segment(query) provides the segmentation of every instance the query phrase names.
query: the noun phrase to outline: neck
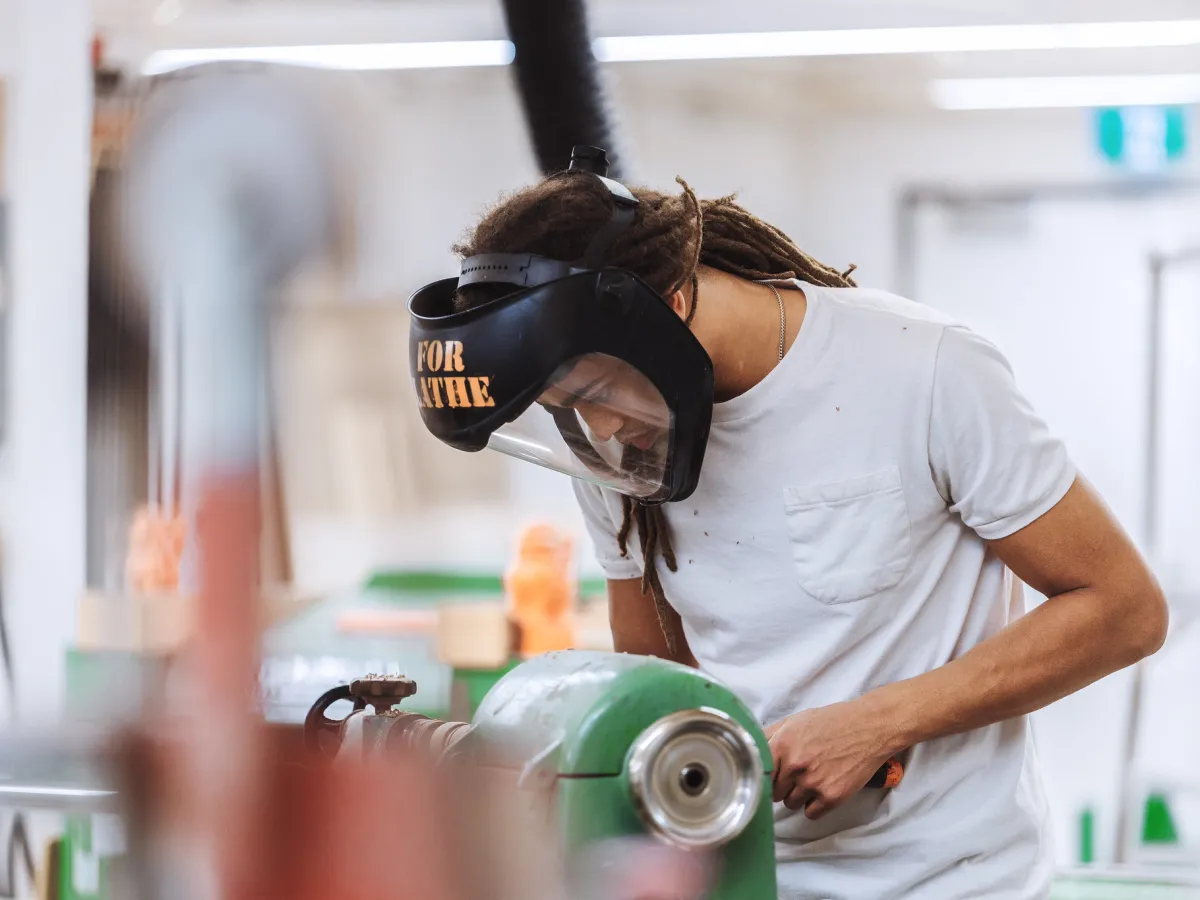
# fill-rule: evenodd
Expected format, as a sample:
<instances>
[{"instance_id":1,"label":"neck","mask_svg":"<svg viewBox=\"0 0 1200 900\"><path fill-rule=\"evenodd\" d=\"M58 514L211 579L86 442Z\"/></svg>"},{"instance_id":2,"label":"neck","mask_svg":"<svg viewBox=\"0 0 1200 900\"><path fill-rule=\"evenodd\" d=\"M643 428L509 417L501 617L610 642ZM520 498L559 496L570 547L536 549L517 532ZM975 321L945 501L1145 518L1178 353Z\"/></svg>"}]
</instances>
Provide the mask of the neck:
<instances>
[{"instance_id":1,"label":"neck","mask_svg":"<svg viewBox=\"0 0 1200 900\"><path fill-rule=\"evenodd\" d=\"M700 300L691 329L713 361L716 399L725 401L744 393L762 381L779 363L780 310L779 303L770 287L711 269L701 269ZM807 306L803 291L779 288L786 314L785 351L790 347L802 324Z\"/></svg>"}]
</instances>

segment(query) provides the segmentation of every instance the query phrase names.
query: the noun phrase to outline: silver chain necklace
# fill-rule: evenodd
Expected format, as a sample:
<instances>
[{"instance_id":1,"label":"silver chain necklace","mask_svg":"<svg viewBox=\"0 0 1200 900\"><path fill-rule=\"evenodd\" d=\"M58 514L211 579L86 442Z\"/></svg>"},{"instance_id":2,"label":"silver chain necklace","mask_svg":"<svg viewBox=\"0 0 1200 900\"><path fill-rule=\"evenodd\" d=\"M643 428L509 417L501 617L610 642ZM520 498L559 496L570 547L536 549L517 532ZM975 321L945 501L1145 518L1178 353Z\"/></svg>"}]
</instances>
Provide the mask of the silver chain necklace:
<instances>
[{"instance_id":1,"label":"silver chain necklace","mask_svg":"<svg viewBox=\"0 0 1200 900\"><path fill-rule=\"evenodd\" d=\"M778 354L779 361L784 360L785 350L786 324L786 315L784 302L778 289L772 284L764 282L774 293L779 305L780 323Z\"/></svg>"}]
</instances>

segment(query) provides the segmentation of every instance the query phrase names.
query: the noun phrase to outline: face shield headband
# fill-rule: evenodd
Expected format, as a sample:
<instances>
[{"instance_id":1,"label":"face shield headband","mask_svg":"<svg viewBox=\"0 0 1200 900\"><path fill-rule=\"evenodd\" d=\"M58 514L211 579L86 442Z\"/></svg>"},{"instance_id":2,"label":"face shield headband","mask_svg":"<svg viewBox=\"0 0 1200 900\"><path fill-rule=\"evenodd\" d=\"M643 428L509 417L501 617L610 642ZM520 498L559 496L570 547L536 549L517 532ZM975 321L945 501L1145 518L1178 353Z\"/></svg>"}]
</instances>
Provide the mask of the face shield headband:
<instances>
[{"instance_id":1,"label":"face shield headband","mask_svg":"<svg viewBox=\"0 0 1200 900\"><path fill-rule=\"evenodd\" d=\"M677 314L652 288L628 271L602 265L609 248L634 219L637 201L624 186L607 178L605 152L591 148L575 148L570 168L599 179L613 197L613 215L592 239L582 260L570 263L526 254L487 254L463 260L461 278L439 280L417 291L410 300L410 364L422 420L432 434L455 448L471 452L487 447L615 490L648 504L683 499L695 490L708 437L713 403L713 372L709 356ZM454 303L458 287L482 283L510 284L514 291L460 313Z\"/></svg>"}]
</instances>

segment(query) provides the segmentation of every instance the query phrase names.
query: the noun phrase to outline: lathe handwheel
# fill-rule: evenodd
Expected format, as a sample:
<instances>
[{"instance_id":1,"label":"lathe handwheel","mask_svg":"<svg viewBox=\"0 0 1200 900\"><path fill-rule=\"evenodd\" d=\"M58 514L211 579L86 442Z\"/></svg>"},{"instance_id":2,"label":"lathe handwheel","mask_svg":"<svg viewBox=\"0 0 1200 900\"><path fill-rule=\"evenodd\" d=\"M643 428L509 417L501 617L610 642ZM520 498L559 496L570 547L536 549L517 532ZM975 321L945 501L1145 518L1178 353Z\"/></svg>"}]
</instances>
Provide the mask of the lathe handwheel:
<instances>
[{"instance_id":1,"label":"lathe handwheel","mask_svg":"<svg viewBox=\"0 0 1200 900\"><path fill-rule=\"evenodd\" d=\"M367 705L366 700L352 696L350 685L340 685L329 690L316 701L306 716L304 727L304 735L305 743L310 752L331 758L336 755L341 742L343 725L347 718L333 719L326 715L326 711L334 704L340 701L349 701L353 703L353 712L364 711Z\"/></svg>"},{"instance_id":2,"label":"lathe handwheel","mask_svg":"<svg viewBox=\"0 0 1200 900\"><path fill-rule=\"evenodd\" d=\"M694 849L713 848L736 838L755 817L764 788L764 766L758 747L748 731L729 715L712 708L682 710L663 717L646 729L631 746L626 766L633 802L648 831L668 843Z\"/></svg>"}]
</instances>

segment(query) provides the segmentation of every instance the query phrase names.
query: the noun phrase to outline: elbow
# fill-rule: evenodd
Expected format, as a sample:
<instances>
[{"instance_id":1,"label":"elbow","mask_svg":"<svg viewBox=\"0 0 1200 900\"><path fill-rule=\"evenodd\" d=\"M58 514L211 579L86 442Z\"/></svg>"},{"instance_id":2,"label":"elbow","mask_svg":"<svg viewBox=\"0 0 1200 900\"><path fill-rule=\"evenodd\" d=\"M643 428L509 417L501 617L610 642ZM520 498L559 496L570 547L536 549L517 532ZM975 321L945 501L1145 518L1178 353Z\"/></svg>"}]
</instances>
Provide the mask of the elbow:
<instances>
[{"instance_id":1,"label":"elbow","mask_svg":"<svg viewBox=\"0 0 1200 900\"><path fill-rule=\"evenodd\" d=\"M1169 622L1169 609L1164 592L1152 578L1126 606L1127 612L1122 618L1121 631L1125 636L1131 664L1154 654L1162 647L1167 637Z\"/></svg>"}]
</instances>

